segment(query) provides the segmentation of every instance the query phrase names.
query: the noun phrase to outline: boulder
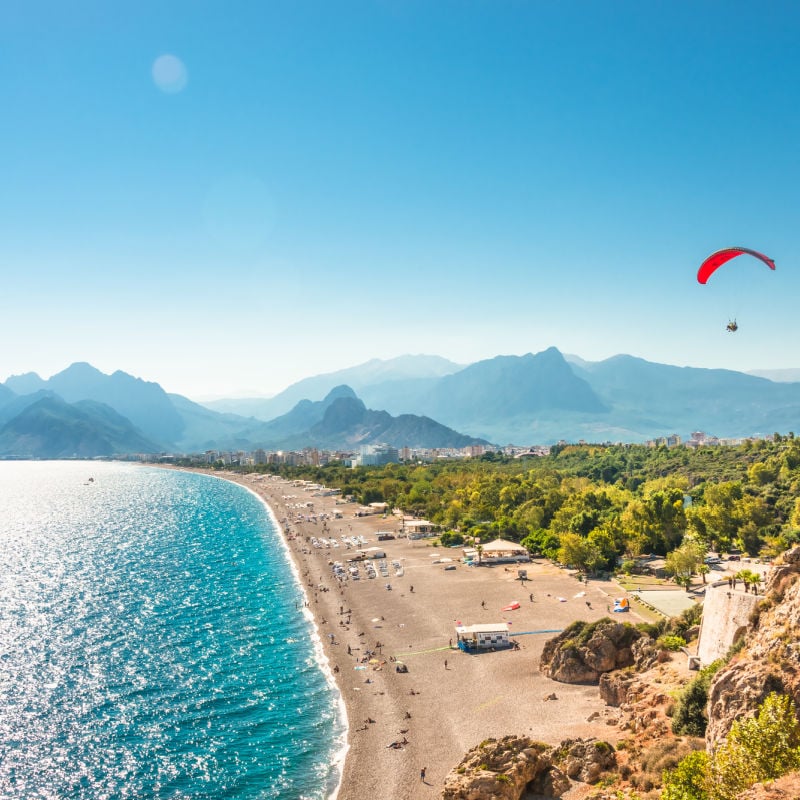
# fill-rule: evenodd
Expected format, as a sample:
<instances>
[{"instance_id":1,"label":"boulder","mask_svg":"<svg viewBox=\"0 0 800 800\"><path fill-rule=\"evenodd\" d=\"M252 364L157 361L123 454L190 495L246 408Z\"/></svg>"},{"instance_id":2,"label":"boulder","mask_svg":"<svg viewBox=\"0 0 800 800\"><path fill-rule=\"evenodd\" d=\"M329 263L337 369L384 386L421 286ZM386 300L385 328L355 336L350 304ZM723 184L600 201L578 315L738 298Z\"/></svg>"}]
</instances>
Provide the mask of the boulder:
<instances>
[{"instance_id":1,"label":"boulder","mask_svg":"<svg viewBox=\"0 0 800 800\"><path fill-rule=\"evenodd\" d=\"M442 800L519 800L525 794L530 792L557 799L570 787L569 780L553 764L551 747L523 736L506 736L500 739L490 739L471 749L457 767L446 776L441 796Z\"/></svg>"},{"instance_id":2,"label":"boulder","mask_svg":"<svg viewBox=\"0 0 800 800\"><path fill-rule=\"evenodd\" d=\"M557 636L545 643L540 662L540 670L553 680L573 684L597 684L601 675L612 670L633 665L635 660L633 646L644 635L633 626L605 618L593 623L575 622Z\"/></svg>"},{"instance_id":3,"label":"boulder","mask_svg":"<svg viewBox=\"0 0 800 800\"><path fill-rule=\"evenodd\" d=\"M590 784L594 783L601 777L602 773L616 768L616 757L614 747L606 742L594 739L582 740L565 740L558 749L559 765L570 779Z\"/></svg>"}]
</instances>

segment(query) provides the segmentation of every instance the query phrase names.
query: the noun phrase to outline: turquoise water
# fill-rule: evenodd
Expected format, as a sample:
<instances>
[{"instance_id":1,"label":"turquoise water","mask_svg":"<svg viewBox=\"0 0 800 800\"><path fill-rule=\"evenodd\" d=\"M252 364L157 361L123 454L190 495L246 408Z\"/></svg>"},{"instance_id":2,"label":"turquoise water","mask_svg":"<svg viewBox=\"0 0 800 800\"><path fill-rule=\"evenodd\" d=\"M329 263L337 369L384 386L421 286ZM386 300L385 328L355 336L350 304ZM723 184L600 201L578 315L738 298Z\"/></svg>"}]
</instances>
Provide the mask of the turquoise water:
<instances>
[{"instance_id":1,"label":"turquoise water","mask_svg":"<svg viewBox=\"0 0 800 800\"><path fill-rule=\"evenodd\" d=\"M120 464L79 462L0 462L0 798L215 798L325 798L334 791L340 774L334 762L346 732L337 691L319 664L317 636L304 612L301 591L265 505L244 488L206 476Z\"/></svg>"}]
</instances>

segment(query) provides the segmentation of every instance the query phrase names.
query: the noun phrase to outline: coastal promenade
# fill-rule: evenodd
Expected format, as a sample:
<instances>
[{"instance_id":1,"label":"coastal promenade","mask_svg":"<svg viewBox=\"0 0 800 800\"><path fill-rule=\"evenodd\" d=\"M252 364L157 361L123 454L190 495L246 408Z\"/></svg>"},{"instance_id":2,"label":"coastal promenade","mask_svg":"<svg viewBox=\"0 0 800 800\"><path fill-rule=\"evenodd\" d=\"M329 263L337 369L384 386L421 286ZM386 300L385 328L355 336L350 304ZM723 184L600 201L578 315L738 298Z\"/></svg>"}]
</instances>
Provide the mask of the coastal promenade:
<instances>
[{"instance_id":1,"label":"coastal promenade","mask_svg":"<svg viewBox=\"0 0 800 800\"><path fill-rule=\"evenodd\" d=\"M380 530L398 531L398 520L379 516L355 517L356 504L336 504L335 497L313 497L288 482L265 476L214 473L252 489L266 501L281 524L299 572L324 649L345 702L349 722L348 749L338 800L437 798L446 775L472 746L490 737L521 733L553 745L568 737L598 737L614 742L622 733L606 723L606 709L595 686L574 686L550 681L538 669L542 646L554 634L538 632L562 629L577 619L594 620L608 615L610 599L596 584L586 586L548 562L525 564L530 580L520 583L515 566L468 567L458 562L461 551L433 547L429 541L400 538L377 543L375 533ZM454 648L456 624L494 623L508 622L520 648L469 656ZM344 562L356 552L341 543L341 536L364 536L371 548L379 545L387 553L388 575L369 579L361 568L361 580L340 582L332 571L332 561ZM310 538L338 539L340 547L313 547ZM514 600L520 603L518 611L501 611ZM390 565L393 560L401 563L402 576ZM397 661L407 666L407 672L396 671ZM313 507L299 511L297 505L311 502Z\"/></svg>"}]
</instances>

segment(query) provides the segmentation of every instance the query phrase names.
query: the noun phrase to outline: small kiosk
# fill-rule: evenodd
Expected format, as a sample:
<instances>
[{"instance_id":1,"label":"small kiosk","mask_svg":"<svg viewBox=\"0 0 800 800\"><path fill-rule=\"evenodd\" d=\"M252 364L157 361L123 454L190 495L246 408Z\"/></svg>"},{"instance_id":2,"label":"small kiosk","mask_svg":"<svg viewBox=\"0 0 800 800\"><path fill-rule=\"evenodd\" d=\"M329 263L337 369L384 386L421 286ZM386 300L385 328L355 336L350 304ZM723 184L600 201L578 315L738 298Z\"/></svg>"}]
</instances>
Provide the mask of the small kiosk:
<instances>
[{"instance_id":1,"label":"small kiosk","mask_svg":"<svg viewBox=\"0 0 800 800\"><path fill-rule=\"evenodd\" d=\"M472 625L468 626L460 625L456 626L457 645L460 650L469 653L508 648L512 646L509 637L509 628L507 623L501 622Z\"/></svg>"}]
</instances>

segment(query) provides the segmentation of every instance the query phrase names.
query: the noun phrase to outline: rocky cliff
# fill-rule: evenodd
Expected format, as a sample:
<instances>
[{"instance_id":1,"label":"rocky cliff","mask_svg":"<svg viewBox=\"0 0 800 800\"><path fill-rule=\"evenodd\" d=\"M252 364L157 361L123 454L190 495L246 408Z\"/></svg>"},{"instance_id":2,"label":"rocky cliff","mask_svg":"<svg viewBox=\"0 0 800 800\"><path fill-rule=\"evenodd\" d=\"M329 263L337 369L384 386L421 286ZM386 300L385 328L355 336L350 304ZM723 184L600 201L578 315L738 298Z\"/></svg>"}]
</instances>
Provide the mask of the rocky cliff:
<instances>
[{"instance_id":1,"label":"rocky cliff","mask_svg":"<svg viewBox=\"0 0 800 800\"><path fill-rule=\"evenodd\" d=\"M800 618L800 545L786 552L771 573L764 597L753 611L750 630L746 633L742 650L716 674L709 688L707 744L711 748L726 737L734 719L752 715L770 692L790 694L800 709L800 638L797 631Z\"/></svg>"}]
</instances>

